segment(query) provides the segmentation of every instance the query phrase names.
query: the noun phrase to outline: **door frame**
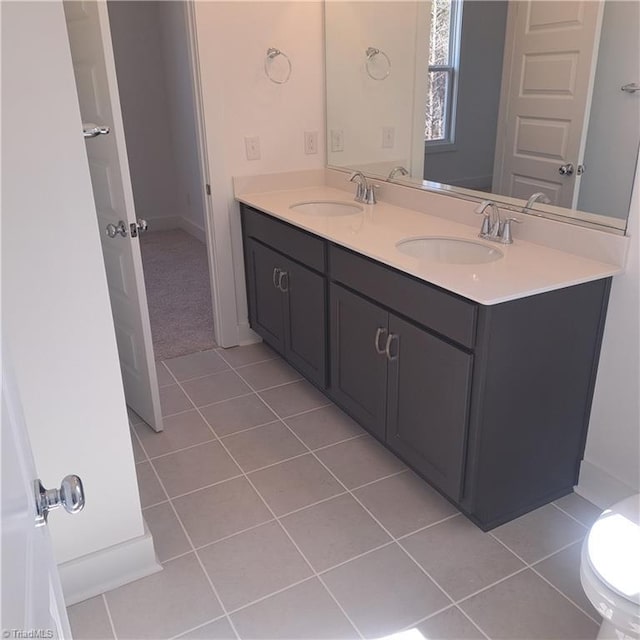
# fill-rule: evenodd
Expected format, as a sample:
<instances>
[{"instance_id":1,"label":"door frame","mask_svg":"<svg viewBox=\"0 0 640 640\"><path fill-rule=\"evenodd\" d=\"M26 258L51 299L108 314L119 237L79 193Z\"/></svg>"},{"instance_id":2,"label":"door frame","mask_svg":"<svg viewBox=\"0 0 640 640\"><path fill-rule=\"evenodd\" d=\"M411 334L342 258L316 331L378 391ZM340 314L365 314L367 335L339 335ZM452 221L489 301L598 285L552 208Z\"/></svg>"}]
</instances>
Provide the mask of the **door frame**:
<instances>
[{"instance_id":1,"label":"door frame","mask_svg":"<svg viewBox=\"0 0 640 640\"><path fill-rule=\"evenodd\" d=\"M213 187L210 173L201 78L198 47L195 0L185 0L182 5L185 17L187 43L192 77L194 116L197 132L197 150L202 188L201 194L203 207L214 325L214 338L217 345L226 347L239 345L239 323L237 312L233 258L229 245L224 239L224 230L216 230L215 215L211 191Z\"/></svg>"}]
</instances>

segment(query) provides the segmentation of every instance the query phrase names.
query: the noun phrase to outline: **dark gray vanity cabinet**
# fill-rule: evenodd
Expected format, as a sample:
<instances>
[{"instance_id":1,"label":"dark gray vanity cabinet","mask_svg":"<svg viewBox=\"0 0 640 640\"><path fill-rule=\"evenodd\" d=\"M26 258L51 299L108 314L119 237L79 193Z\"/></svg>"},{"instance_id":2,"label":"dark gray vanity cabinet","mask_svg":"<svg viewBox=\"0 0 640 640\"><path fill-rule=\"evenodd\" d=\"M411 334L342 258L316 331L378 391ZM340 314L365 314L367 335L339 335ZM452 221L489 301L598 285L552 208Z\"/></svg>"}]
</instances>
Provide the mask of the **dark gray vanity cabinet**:
<instances>
[{"instance_id":1,"label":"dark gray vanity cabinet","mask_svg":"<svg viewBox=\"0 0 640 640\"><path fill-rule=\"evenodd\" d=\"M250 323L254 330L356 420L483 529L488 530L571 492L577 480L585 443L611 281L611 277L492 305L481 305L244 206L242 216Z\"/></svg>"},{"instance_id":2,"label":"dark gray vanity cabinet","mask_svg":"<svg viewBox=\"0 0 640 640\"><path fill-rule=\"evenodd\" d=\"M312 269L284 255L276 249L282 248L281 239L273 237L274 249L256 238L269 241L271 235L259 233L263 227L278 235L278 222L270 220L268 225L257 217L263 215L250 211L242 218L245 231L244 248L250 325L271 346L288 360L310 380L322 388L326 387L327 358L326 339L326 278ZM319 240L298 231L304 239Z\"/></svg>"},{"instance_id":3,"label":"dark gray vanity cabinet","mask_svg":"<svg viewBox=\"0 0 640 640\"><path fill-rule=\"evenodd\" d=\"M335 401L342 406L366 428L407 461L410 465L456 502L461 496L462 474L466 441L471 382L472 355L458 348L335 283L330 284L331 375L329 392Z\"/></svg>"}]
</instances>

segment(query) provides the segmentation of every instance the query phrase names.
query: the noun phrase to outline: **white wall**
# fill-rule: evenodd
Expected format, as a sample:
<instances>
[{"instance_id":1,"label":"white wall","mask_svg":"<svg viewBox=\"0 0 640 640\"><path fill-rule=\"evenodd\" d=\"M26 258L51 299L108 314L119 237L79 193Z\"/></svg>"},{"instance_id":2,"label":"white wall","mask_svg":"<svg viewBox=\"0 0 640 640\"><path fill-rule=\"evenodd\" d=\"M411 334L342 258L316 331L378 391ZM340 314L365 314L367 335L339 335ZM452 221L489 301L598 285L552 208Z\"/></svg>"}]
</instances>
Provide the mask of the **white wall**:
<instances>
[{"instance_id":1,"label":"white wall","mask_svg":"<svg viewBox=\"0 0 640 640\"><path fill-rule=\"evenodd\" d=\"M177 214L187 222L186 229L199 232L204 238L205 194L198 154L198 131L195 111L193 77L188 38L186 4L182 1L169 0L151 3L157 5L161 44L161 59L167 99L166 107L172 142L173 156L173 166L177 183Z\"/></svg>"},{"instance_id":2,"label":"white wall","mask_svg":"<svg viewBox=\"0 0 640 640\"><path fill-rule=\"evenodd\" d=\"M364 167L371 173L377 172L385 176L396 165L403 165L411 170L411 175L422 179L422 157L418 167L411 166L414 116L414 85L416 80L418 19L421 2L330 2L325 5L326 17L327 115L329 138L333 129L343 131L344 148L343 152L333 152L328 141L328 163L333 166ZM378 48L387 54L391 62L390 75L383 80L372 79L367 73L365 52L368 47ZM393 148L382 148L382 127L394 127L395 139ZM382 75L387 68L382 55L377 55L372 63L374 74ZM423 119L426 90L421 97ZM429 14L420 17L427 27ZM427 43L423 42L422 52L426 53ZM419 32L428 40L428 33ZM426 73L426 58L422 72Z\"/></svg>"},{"instance_id":3,"label":"white wall","mask_svg":"<svg viewBox=\"0 0 640 640\"><path fill-rule=\"evenodd\" d=\"M11 348L14 367L36 463L42 482L49 488L58 486L62 478L71 472L80 475L84 483L87 503L84 511L72 517L57 511L48 519L58 563L67 563L141 537L144 533L119 364L97 223L62 2L2 3L2 328ZM42 131L43 116L56 124Z\"/></svg>"},{"instance_id":4,"label":"white wall","mask_svg":"<svg viewBox=\"0 0 640 640\"><path fill-rule=\"evenodd\" d=\"M320 168L325 165L324 138L323 20L321 2L197 2L195 6L203 101L205 110L209 169L212 186L212 230L218 249L214 274L218 287L219 298L225 302L220 308L219 340L224 347L248 338L247 312L239 208L233 197L232 176ZM269 81L263 70L268 47L279 48L290 57L293 71L288 82L280 85ZM248 161L245 156L245 136L260 136L261 160ZM318 131L319 151L314 155L304 155L304 131ZM233 309L227 301L235 299Z\"/></svg>"},{"instance_id":5,"label":"white wall","mask_svg":"<svg viewBox=\"0 0 640 640\"><path fill-rule=\"evenodd\" d=\"M640 166L637 165L627 233L632 236L626 272L614 278L609 306L584 459L582 466L578 491L603 508L629 494L640 491Z\"/></svg>"},{"instance_id":6,"label":"white wall","mask_svg":"<svg viewBox=\"0 0 640 640\"><path fill-rule=\"evenodd\" d=\"M179 202L179 188L169 110L169 98L165 80L158 3L141 0L131 1L109 1L108 7L116 67L136 211L136 216L149 220L153 229L153 220L179 215L180 206L185 204L184 198Z\"/></svg>"}]
</instances>

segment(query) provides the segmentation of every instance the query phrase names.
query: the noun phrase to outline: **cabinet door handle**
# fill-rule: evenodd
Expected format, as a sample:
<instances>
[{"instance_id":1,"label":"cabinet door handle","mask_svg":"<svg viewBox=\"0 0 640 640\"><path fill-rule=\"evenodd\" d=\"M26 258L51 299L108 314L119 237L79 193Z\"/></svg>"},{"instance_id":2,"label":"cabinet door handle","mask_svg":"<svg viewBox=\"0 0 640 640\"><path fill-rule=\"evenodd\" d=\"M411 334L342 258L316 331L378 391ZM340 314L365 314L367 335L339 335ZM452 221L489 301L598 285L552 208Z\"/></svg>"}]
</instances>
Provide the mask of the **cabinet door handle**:
<instances>
[{"instance_id":1,"label":"cabinet door handle","mask_svg":"<svg viewBox=\"0 0 640 640\"><path fill-rule=\"evenodd\" d=\"M280 289L280 288L279 284L281 275L281 271L278 267L274 267L272 277L272 281L275 288Z\"/></svg>"},{"instance_id":2,"label":"cabinet door handle","mask_svg":"<svg viewBox=\"0 0 640 640\"><path fill-rule=\"evenodd\" d=\"M387 329L383 327L379 327L376 332L374 343L375 348L376 352L380 355L385 355L385 349L380 346L380 339L383 335L383 334L387 333Z\"/></svg>"},{"instance_id":3,"label":"cabinet door handle","mask_svg":"<svg viewBox=\"0 0 640 640\"><path fill-rule=\"evenodd\" d=\"M289 274L285 271L281 271L279 274L278 284L278 288L284 293L288 292L289 288Z\"/></svg>"},{"instance_id":4,"label":"cabinet door handle","mask_svg":"<svg viewBox=\"0 0 640 640\"><path fill-rule=\"evenodd\" d=\"M399 358L399 336L396 334L389 334L387 338L384 351L388 360L393 362ZM394 339L396 340L397 348L395 355L391 355L391 344Z\"/></svg>"}]
</instances>

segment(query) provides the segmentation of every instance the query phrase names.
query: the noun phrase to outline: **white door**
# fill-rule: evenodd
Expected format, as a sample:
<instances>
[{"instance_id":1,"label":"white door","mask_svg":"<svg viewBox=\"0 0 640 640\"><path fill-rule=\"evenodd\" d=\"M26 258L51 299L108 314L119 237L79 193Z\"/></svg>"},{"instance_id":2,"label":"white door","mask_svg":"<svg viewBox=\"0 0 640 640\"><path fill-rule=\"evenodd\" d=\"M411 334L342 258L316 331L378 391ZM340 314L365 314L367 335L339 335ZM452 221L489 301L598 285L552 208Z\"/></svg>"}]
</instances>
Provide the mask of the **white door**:
<instances>
[{"instance_id":1,"label":"white door","mask_svg":"<svg viewBox=\"0 0 640 640\"><path fill-rule=\"evenodd\" d=\"M593 0L516 1L509 2L499 122L504 123L504 129L499 131L495 162L493 192L524 199L536 192L543 191L554 205L572 208L576 206L580 177L578 167L582 164L604 2Z\"/></svg>"},{"instance_id":2,"label":"white door","mask_svg":"<svg viewBox=\"0 0 640 640\"><path fill-rule=\"evenodd\" d=\"M1 503L2 589L1 606L2 618L0 625L6 637L21 637L6 635L11 629L26 632L33 630L41 630L40 638L70 638L71 635L49 532L47 526L36 526L36 508L34 485L37 475L13 373L7 361L6 344L3 339L2 385L1 476Z\"/></svg>"},{"instance_id":3,"label":"white door","mask_svg":"<svg viewBox=\"0 0 640 640\"><path fill-rule=\"evenodd\" d=\"M159 394L139 241L135 231L136 219L110 32L106 2L102 0L71 0L64 4L81 114L84 123L110 127L110 134L85 139L104 257L126 401L156 431L162 430ZM120 226L123 232L111 237L106 234L107 225Z\"/></svg>"}]
</instances>

